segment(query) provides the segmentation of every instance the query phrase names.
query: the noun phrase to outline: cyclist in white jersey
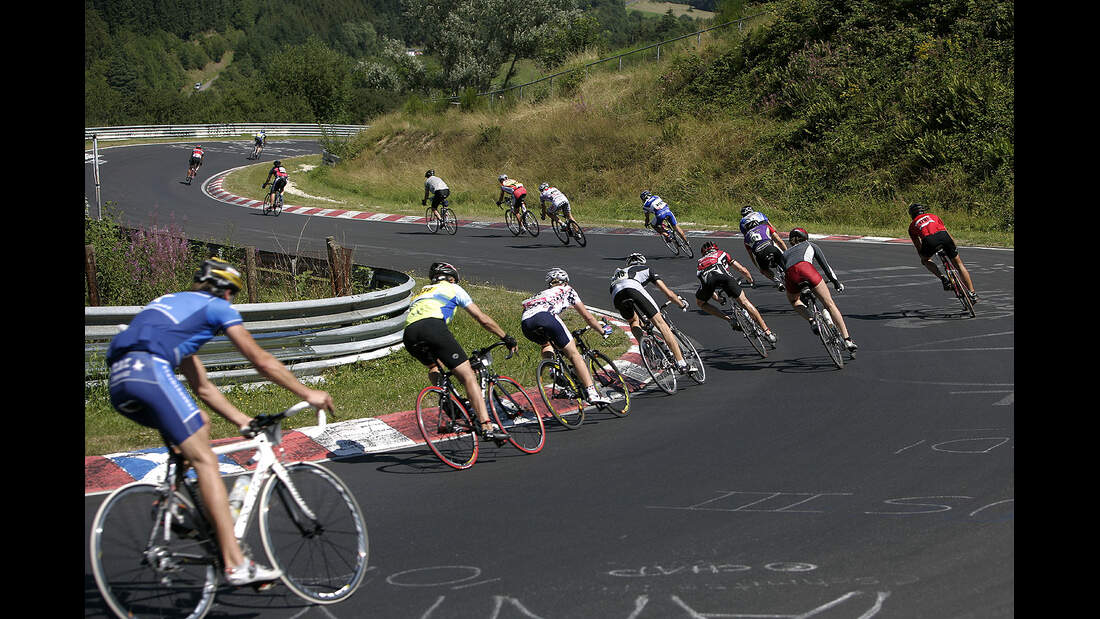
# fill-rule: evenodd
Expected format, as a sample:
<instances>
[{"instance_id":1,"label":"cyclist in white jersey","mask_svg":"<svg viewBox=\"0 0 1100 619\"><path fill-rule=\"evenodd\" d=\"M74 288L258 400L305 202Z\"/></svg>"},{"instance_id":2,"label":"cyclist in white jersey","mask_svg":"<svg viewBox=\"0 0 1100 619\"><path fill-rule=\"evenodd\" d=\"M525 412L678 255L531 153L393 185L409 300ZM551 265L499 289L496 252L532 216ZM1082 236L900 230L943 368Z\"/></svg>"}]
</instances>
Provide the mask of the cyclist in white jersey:
<instances>
[{"instance_id":1,"label":"cyclist in white jersey","mask_svg":"<svg viewBox=\"0 0 1100 619\"><path fill-rule=\"evenodd\" d=\"M521 319L521 328L525 337L542 347L542 358L552 358L554 346L564 352L572 364L585 391L588 403L609 403L610 399L597 391L590 373L570 331L558 316L568 308L573 307L592 328L602 333L605 338L612 333L611 325L601 325L583 303L575 290L570 286L568 272L555 266L546 273L546 284L550 287L521 302L524 309Z\"/></svg>"},{"instance_id":2,"label":"cyclist in white jersey","mask_svg":"<svg viewBox=\"0 0 1100 619\"><path fill-rule=\"evenodd\" d=\"M677 370L681 373L698 370L685 361L677 340L673 335L662 315L656 302L643 287L652 282L672 301L676 302L683 311L687 311L688 303L668 288L658 275L649 268L645 256L639 253L632 253L628 258L628 266L617 269L612 276L610 291L613 306L619 311L621 316L629 322L631 330L636 339L640 340L646 333L642 330L638 313L644 314L659 330L664 340L672 351L676 361Z\"/></svg>"},{"instance_id":3,"label":"cyclist in white jersey","mask_svg":"<svg viewBox=\"0 0 1100 619\"><path fill-rule=\"evenodd\" d=\"M577 223L571 213L571 209L568 199L560 190L544 182L539 185L540 196L541 219L545 220L548 212L554 225L558 227L559 223L558 212L560 211L566 218L570 222ZM548 210L547 206L547 202L551 203Z\"/></svg>"},{"instance_id":4,"label":"cyclist in white jersey","mask_svg":"<svg viewBox=\"0 0 1100 619\"><path fill-rule=\"evenodd\" d=\"M438 207L441 203L444 206L449 206L448 198L449 194L449 188L441 178L435 175L434 169L428 169L425 174L426 179L424 196L421 202L422 206L426 205L428 197L432 198L431 208L435 217L439 217Z\"/></svg>"}]
</instances>

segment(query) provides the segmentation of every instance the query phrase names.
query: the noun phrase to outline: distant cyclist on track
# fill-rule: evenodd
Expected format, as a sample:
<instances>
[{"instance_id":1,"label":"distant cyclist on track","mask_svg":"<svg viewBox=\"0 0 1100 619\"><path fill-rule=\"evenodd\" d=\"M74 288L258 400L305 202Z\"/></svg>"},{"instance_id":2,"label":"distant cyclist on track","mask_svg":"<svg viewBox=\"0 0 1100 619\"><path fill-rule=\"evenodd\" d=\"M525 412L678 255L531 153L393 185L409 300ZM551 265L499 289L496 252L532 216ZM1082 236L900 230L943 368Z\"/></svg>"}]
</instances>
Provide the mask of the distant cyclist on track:
<instances>
[{"instance_id":1,"label":"distant cyclist on track","mask_svg":"<svg viewBox=\"0 0 1100 619\"><path fill-rule=\"evenodd\" d=\"M750 315L764 331L769 342L776 343L776 337L767 325L757 308L751 303L730 271L731 267L742 273L751 283L752 277L750 272L727 253L723 251L713 241L707 241L702 246L700 252L701 257L697 264L697 276L701 284L696 293L697 305L709 314L728 321L732 328L738 329L738 323L716 307L710 304L710 300L715 297L715 291L720 288L724 291L731 303L740 303Z\"/></svg>"},{"instance_id":2,"label":"distant cyclist on track","mask_svg":"<svg viewBox=\"0 0 1100 619\"><path fill-rule=\"evenodd\" d=\"M573 217L568 199L560 190L546 182L539 184L540 196L541 219L545 220L547 213L550 215L552 222L555 226L559 226L559 221L558 212L562 213L569 222L577 223ZM548 201L550 204L549 209L546 207Z\"/></svg>"},{"instance_id":3,"label":"distant cyclist on track","mask_svg":"<svg viewBox=\"0 0 1100 619\"><path fill-rule=\"evenodd\" d=\"M525 337L542 347L542 358L552 358L554 346L562 351L570 361L585 392L587 402L595 404L605 404L611 401L599 392L570 331L562 321L559 315L572 306L594 330L598 330L605 338L613 332L611 325L601 325L582 302L577 292L570 286L568 272L556 266L548 271L545 277L548 288L522 302L521 328Z\"/></svg>"},{"instance_id":4,"label":"distant cyclist on track","mask_svg":"<svg viewBox=\"0 0 1100 619\"><path fill-rule=\"evenodd\" d=\"M289 175L287 171L280 160L276 160L267 177L267 180L263 183L262 188L266 188L270 183L273 186L267 197L265 197L264 202L266 205L268 197L275 193L282 194L289 180ZM274 183L271 182L274 178Z\"/></svg>"},{"instance_id":5,"label":"distant cyclist on track","mask_svg":"<svg viewBox=\"0 0 1100 619\"><path fill-rule=\"evenodd\" d=\"M196 145L192 151L189 160L189 167L187 177L187 184L190 185L193 178L202 164L202 159L204 155L204 151L201 145Z\"/></svg>"},{"instance_id":6,"label":"distant cyclist on track","mask_svg":"<svg viewBox=\"0 0 1100 619\"><path fill-rule=\"evenodd\" d=\"M912 220L907 231L920 257L922 265L941 280L944 290L951 291L953 287L950 281L941 271L936 263L931 260L941 248L961 275L972 303L977 303L979 299L974 288L970 275L958 254L956 245L941 219L936 215L929 213L924 205L913 203L907 209Z\"/></svg>"},{"instance_id":7,"label":"distant cyclist on track","mask_svg":"<svg viewBox=\"0 0 1100 619\"><path fill-rule=\"evenodd\" d=\"M788 236L791 246L784 253L786 295L790 303L798 313L810 323L811 329L816 335L819 329L801 299L799 283L808 282L827 310L840 331L848 351L853 353L859 348L851 339L842 315L823 280L813 263L817 263L839 293L845 289L828 263L820 247L809 240L807 231L799 226L790 231Z\"/></svg>"},{"instance_id":8,"label":"distant cyclist on track","mask_svg":"<svg viewBox=\"0 0 1100 619\"><path fill-rule=\"evenodd\" d=\"M500 185L500 193L496 202L498 206L502 204L505 199L508 199L513 213L517 221L520 221L520 204L524 202L527 192L522 183L510 178L506 174L502 174L497 178Z\"/></svg>"},{"instance_id":9,"label":"distant cyclist on track","mask_svg":"<svg viewBox=\"0 0 1100 619\"><path fill-rule=\"evenodd\" d=\"M505 440L509 435L490 421L476 372L472 369L467 354L450 331L447 325L453 319L456 309L461 308L471 315L484 329L500 338L511 352L516 352L517 342L475 304L469 294L457 283L460 279L458 270L450 263L436 262L429 266L429 281L410 302L403 335L403 341L406 351L426 367L432 384L436 384L444 366L460 380L482 428L482 437L491 440Z\"/></svg>"},{"instance_id":10,"label":"distant cyclist on track","mask_svg":"<svg viewBox=\"0 0 1100 619\"><path fill-rule=\"evenodd\" d=\"M434 169L428 169L425 174L426 181L424 186L425 190L424 196L421 202L422 206L426 205L428 197L432 198L431 208L435 217L439 217L438 205L449 206L448 198L449 194L449 188L441 178L435 175Z\"/></svg>"},{"instance_id":11,"label":"distant cyclist on track","mask_svg":"<svg viewBox=\"0 0 1100 619\"><path fill-rule=\"evenodd\" d=\"M658 196L653 194L647 190L641 192L640 197L642 201L642 207L645 217L645 227L650 227L650 219L652 214L654 220L652 226L653 229L658 231L662 221L668 221L672 229L679 232L686 240L686 235L681 228L678 223L668 204ZM671 234L672 230L667 228L663 234Z\"/></svg>"},{"instance_id":12,"label":"distant cyclist on track","mask_svg":"<svg viewBox=\"0 0 1100 619\"><path fill-rule=\"evenodd\" d=\"M739 227L744 239L745 247L754 263L760 272L770 279L776 280L772 267L782 267L782 252L787 250L788 246L780 237L778 233L766 216L762 213L754 210L751 206L743 206L740 212L741 216ZM784 290L784 283L778 283L780 291Z\"/></svg>"}]
</instances>

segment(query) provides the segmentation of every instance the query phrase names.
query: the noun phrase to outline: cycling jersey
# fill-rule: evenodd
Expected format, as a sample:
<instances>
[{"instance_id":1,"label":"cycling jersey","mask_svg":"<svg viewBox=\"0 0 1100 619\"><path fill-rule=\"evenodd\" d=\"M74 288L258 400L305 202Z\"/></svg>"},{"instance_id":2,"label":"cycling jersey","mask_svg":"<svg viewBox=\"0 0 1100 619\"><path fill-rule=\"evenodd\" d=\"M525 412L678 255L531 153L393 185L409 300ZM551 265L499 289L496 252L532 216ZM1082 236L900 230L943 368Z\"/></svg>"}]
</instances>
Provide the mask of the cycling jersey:
<instances>
[{"instance_id":1,"label":"cycling jersey","mask_svg":"<svg viewBox=\"0 0 1100 619\"><path fill-rule=\"evenodd\" d=\"M203 292L189 291L165 295L153 300L137 314L126 329L112 339L107 352L107 361L109 365L132 351L144 351L168 361L174 369L184 358L194 353L205 343L231 325L244 323L240 313L225 299Z\"/></svg>"},{"instance_id":2,"label":"cycling jersey","mask_svg":"<svg viewBox=\"0 0 1100 619\"><path fill-rule=\"evenodd\" d=\"M720 272L728 275L732 275L729 270L729 266L733 261L732 257L726 252L721 250L717 250L709 253L700 258L697 263L697 277L704 278L707 274L715 272Z\"/></svg>"},{"instance_id":3,"label":"cycling jersey","mask_svg":"<svg viewBox=\"0 0 1100 619\"><path fill-rule=\"evenodd\" d=\"M755 252L773 243L772 235L775 231L766 216L758 212L754 212L741 219L739 225L746 247Z\"/></svg>"},{"instance_id":4,"label":"cycling jersey","mask_svg":"<svg viewBox=\"0 0 1100 619\"><path fill-rule=\"evenodd\" d=\"M288 178L288 173L284 166L274 166L269 172L269 176L273 174L278 178Z\"/></svg>"},{"instance_id":5,"label":"cycling jersey","mask_svg":"<svg viewBox=\"0 0 1100 619\"><path fill-rule=\"evenodd\" d=\"M524 309L521 320L526 319L540 312L547 312L556 315L580 302L579 294L568 284L562 284L544 290L534 296L523 301L522 305Z\"/></svg>"},{"instance_id":6,"label":"cycling jersey","mask_svg":"<svg viewBox=\"0 0 1100 619\"><path fill-rule=\"evenodd\" d=\"M647 264L639 264L619 268L612 274L610 290L612 296L625 287L632 287L641 288L650 283L654 283L660 280L660 276L653 272Z\"/></svg>"},{"instance_id":7,"label":"cycling jersey","mask_svg":"<svg viewBox=\"0 0 1100 619\"><path fill-rule=\"evenodd\" d=\"M942 220L936 215L929 213L924 213L913 219L908 230L910 237L915 240L940 232L946 231L946 228Z\"/></svg>"},{"instance_id":8,"label":"cycling jersey","mask_svg":"<svg viewBox=\"0 0 1100 619\"><path fill-rule=\"evenodd\" d=\"M422 287L420 291L411 301L405 324L406 326L425 318L437 318L449 323L453 318L456 308L469 306L473 301L469 294L459 285L444 280Z\"/></svg>"},{"instance_id":9,"label":"cycling jersey","mask_svg":"<svg viewBox=\"0 0 1100 619\"><path fill-rule=\"evenodd\" d=\"M266 138L266 134L262 132L261 133L255 134L254 138L257 145L263 145Z\"/></svg>"},{"instance_id":10,"label":"cycling jersey","mask_svg":"<svg viewBox=\"0 0 1100 619\"><path fill-rule=\"evenodd\" d=\"M199 160L203 157L204 153L203 149L199 148L194 148L191 154L191 158Z\"/></svg>"},{"instance_id":11,"label":"cycling jersey","mask_svg":"<svg viewBox=\"0 0 1100 619\"><path fill-rule=\"evenodd\" d=\"M540 205L550 201L551 205L550 212L555 212L560 208L569 206L568 200L564 194L555 187L550 187L540 193Z\"/></svg>"},{"instance_id":12,"label":"cycling jersey","mask_svg":"<svg viewBox=\"0 0 1100 619\"><path fill-rule=\"evenodd\" d=\"M437 191L449 189L443 180L437 176L430 176L425 182L425 197Z\"/></svg>"},{"instance_id":13,"label":"cycling jersey","mask_svg":"<svg viewBox=\"0 0 1100 619\"><path fill-rule=\"evenodd\" d=\"M659 196L652 195L644 201L642 208L645 213L653 214L655 218L653 224L655 227L661 223L665 219L669 220L673 226L679 225L668 204L662 200Z\"/></svg>"},{"instance_id":14,"label":"cycling jersey","mask_svg":"<svg viewBox=\"0 0 1100 619\"><path fill-rule=\"evenodd\" d=\"M810 281L811 284L815 285L821 279L813 265L814 261L820 266L828 279L835 284L838 282L836 275L829 265L821 249L814 243L810 241L805 241L789 247L783 254L783 260L786 267L786 283L788 290L797 291L799 281Z\"/></svg>"},{"instance_id":15,"label":"cycling jersey","mask_svg":"<svg viewBox=\"0 0 1100 619\"><path fill-rule=\"evenodd\" d=\"M506 179L501 185L502 191L516 199L524 197L526 195L527 191L521 183L513 179Z\"/></svg>"}]
</instances>

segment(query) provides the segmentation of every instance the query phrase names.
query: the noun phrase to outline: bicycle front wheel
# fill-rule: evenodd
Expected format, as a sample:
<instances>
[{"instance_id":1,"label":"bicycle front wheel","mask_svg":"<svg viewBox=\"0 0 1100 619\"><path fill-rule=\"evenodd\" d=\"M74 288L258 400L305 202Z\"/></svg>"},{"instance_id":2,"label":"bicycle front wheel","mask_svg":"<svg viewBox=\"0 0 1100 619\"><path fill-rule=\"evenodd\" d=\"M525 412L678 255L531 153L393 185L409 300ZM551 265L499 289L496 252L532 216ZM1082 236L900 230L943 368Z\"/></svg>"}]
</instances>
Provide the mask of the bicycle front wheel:
<instances>
[{"instance_id":1,"label":"bicycle front wheel","mask_svg":"<svg viewBox=\"0 0 1100 619\"><path fill-rule=\"evenodd\" d=\"M666 352L663 342L659 342L655 336L647 335L639 342L640 351L645 367L656 385L663 391L669 394L675 393L677 386L677 382L672 355Z\"/></svg>"},{"instance_id":2,"label":"bicycle front wheel","mask_svg":"<svg viewBox=\"0 0 1100 619\"><path fill-rule=\"evenodd\" d=\"M581 247L585 247L587 242L584 231L576 222L570 221L568 225L570 235L572 236Z\"/></svg>"},{"instance_id":3,"label":"bicycle front wheel","mask_svg":"<svg viewBox=\"0 0 1100 619\"><path fill-rule=\"evenodd\" d=\"M685 254L690 258L694 257L693 249L692 249L685 236L676 229L673 233L676 243L679 247L681 252Z\"/></svg>"},{"instance_id":4,"label":"bicycle front wheel","mask_svg":"<svg viewBox=\"0 0 1100 619\"><path fill-rule=\"evenodd\" d=\"M518 236L522 230L519 223L511 209L506 209L505 212L504 217L506 225L509 230L514 236Z\"/></svg>"},{"instance_id":5,"label":"bicycle front wheel","mask_svg":"<svg viewBox=\"0 0 1100 619\"><path fill-rule=\"evenodd\" d=\"M430 233L435 233L440 227L440 221L433 211L431 207L428 207L425 212L425 224Z\"/></svg>"},{"instance_id":6,"label":"bicycle front wheel","mask_svg":"<svg viewBox=\"0 0 1100 619\"><path fill-rule=\"evenodd\" d=\"M602 410L606 410L619 417L626 417L630 411L629 389L627 383L611 360L599 351L591 350L588 362L591 375L598 390L612 401L608 404L596 405Z\"/></svg>"},{"instance_id":7,"label":"bicycle front wheel","mask_svg":"<svg viewBox=\"0 0 1100 619\"><path fill-rule=\"evenodd\" d=\"M450 467L457 469L467 469L475 463L479 452L479 441L475 429L475 424L469 413L459 400L453 395L436 386L423 388L417 398L416 405L416 415L419 428L428 446L437 457Z\"/></svg>"},{"instance_id":8,"label":"bicycle front wheel","mask_svg":"<svg viewBox=\"0 0 1100 619\"><path fill-rule=\"evenodd\" d=\"M704 383L706 378L705 367L701 358L696 348L687 335L682 332L678 329L673 329L673 334L677 339L683 358L688 364L696 367L695 371L689 372L689 376L698 384Z\"/></svg>"},{"instance_id":9,"label":"bicycle front wheel","mask_svg":"<svg viewBox=\"0 0 1100 619\"><path fill-rule=\"evenodd\" d=\"M538 452L545 446L545 427L540 414L531 399L514 379L504 376L499 376L492 381L490 389L491 412L497 424L509 434L509 442L523 453L533 454Z\"/></svg>"},{"instance_id":10,"label":"bicycle front wheel","mask_svg":"<svg viewBox=\"0 0 1100 619\"><path fill-rule=\"evenodd\" d=\"M541 361L537 369L537 378L540 392L542 399L548 410L560 424L571 430L579 428L583 424L585 417L584 405L580 398L580 390L568 372L564 372L561 365L555 358Z\"/></svg>"},{"instance_id":11,"label":"bicycle front wheel","mask_svg":"<svg viewBox=\"0 0 1100 619\"><path fill-rule=\"evenodd\" d=\"M276 193L273 202L273 213L277 216L280 214L283 207L283 198L281 193Z\"/></svg>"},{"instance_id":12,"label":"bicycle front wheel","mask_svg":"<svg viewBox=\"0 0 1100 619\"><path fill-rule=\"evenodd\" d=\"M734 302L733 312L736 320L741 329L743 335L763 359L767 357L767 351L764 338L757 325L745 309Z\"/></svg>"},{"instance_id":13,"label":"bicycle front wheel","mask_svg":"<svg viewBox=\"0 0 1100 619\"><path fill-rule=\"evenodd\" d=\"M839 369L842 369L844 365L843 352L844 348L841 337L826 308L819 308L817 311L819 318L818 322L819 328L819 336L835 366Z\"/></svg>"},{"instance_id":14,"label":"bicycle front wheel","mask_svg":"<svg viewBox=\"0 0 1100 619\"><path fill-rule=\"evenodd\" d=\"M164 510L159 509L166 497L159 487L151 483L135 482L113 492L100 507L93 521L90 539L91 562L97 587L111 610L120 617L185 617L196 619L204 616L212 606L217 586L216 561L212 545L205 536L194 535L193 507L183 493L176 494L180 515L172 518L171 531L165 535Z\"/></svg>"},{"instance_id":15,"label":"bicycle front wheel","mask_svg":"<svg viewBox=\"0 0 1100 619\"><path fill-rule=\"evenodd\" d=\"M570 236L569 227L560 221L554 221L550 223L557 238L565 245L569 244Z\"/></svg>"},{"instance_id":16,"label":"bicycle front wheel","mask_svg":"<svg viewBox=\"0 0 1100 619\"><path fill-rule=\"evenodd\" d=\"M442 224L445 231L452 235L456 234L458 225L456 216L452 210L446 207L442 212L443 221Z\"/></svg>"},{"instance_id":17,"label":"bicycle front wheel","mask_svg":"<svg viewBox=\"0 0 1100 619\"><path fill-rule=\"evenodd\" d=\"M285 467L288 480L274 475L265 486L260 501L260 530L262 542L272 564L283 571L282 579L289 589L304 600L319 604L332 604L349 598L360 585L367 570L368 550L367 528L362 512L351 491L342 480L323 466L310 462L295 462Z\"/></svg>"},{"instance_id":18,"label":"bicycle front wheel","mask_svg":"<svg viewBox=\"0 0 1100 619\"><path fill-rule=\"evenodd\" d=\"M540 230L537 219L530 211L524 210L522 216L522 224L525 230L533 237L538 237Z\"/></svg>"},{"instance_id":19,"label":"bicycle front wheel","mask_svg":"<svg viewBox=\"0 0 1100 619\"><path fill-rule=\"evenodd\" d=\"M679 246L675 240L670 234L659 231L658 232L666 246L673 255L678 255L680 251Z\"/></svg>"}]
</instances>

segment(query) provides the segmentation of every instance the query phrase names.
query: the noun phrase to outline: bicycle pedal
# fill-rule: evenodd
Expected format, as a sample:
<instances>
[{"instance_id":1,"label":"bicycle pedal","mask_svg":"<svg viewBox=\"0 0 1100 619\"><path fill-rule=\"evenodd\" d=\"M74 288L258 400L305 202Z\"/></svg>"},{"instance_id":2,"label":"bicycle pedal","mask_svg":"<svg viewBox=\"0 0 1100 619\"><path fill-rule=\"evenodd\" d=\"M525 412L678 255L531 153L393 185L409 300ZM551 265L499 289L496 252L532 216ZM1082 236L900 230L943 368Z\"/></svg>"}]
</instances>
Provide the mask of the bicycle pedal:
<instances>
[{"instance_id":1,"label":"bicycle pedal","mask_svg":"<svg viewBox=\"0 0 1100 619\"><path fill-rule=\"evenodd\" d=\"M274 581L261 582L253 583L250 585L253 590L257 592L261 592L269 590L275 586L278 582L278 580L272 580Z\"/></svg>"}]
</instances>

